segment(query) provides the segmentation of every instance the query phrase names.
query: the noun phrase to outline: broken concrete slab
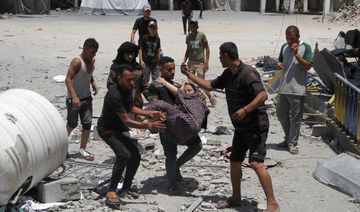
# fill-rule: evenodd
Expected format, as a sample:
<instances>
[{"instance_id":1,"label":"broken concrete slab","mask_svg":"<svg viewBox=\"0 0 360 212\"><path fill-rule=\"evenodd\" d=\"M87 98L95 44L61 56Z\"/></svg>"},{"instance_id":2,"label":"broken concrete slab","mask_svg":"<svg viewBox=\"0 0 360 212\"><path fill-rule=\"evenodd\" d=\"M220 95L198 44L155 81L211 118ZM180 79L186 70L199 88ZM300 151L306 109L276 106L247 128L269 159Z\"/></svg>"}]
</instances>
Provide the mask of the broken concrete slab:
<instances>
[{"instance_id":1,"label":"broken concrete slab","mask_svg":"<svg viewBox=\"0 0 360 212\"><path fill-rule=\"evenodd\" d=\"M343 153L335 157L331 158L323 163L318 165L313 173L313 177L319 181L327 185L333 186L338 189L348 194L357 199L360 199L360 183L359 179L360 173L360 161L353 157L347 154Z\"/></svg>"},{"instance_id":2,"label":"broken concrete slab","mask_svg":"<svg viewBox=\"0 0 360 212\"><path fill-rule=\"evenodd\" d=\"M62 179L49 182L40 182L36 187L38 191L39 201L45 203L57 202L75 200L79 200L80 198L80 185L81 187L79 180L74 178L64 178Z\"/></svg>"},{"instance_id":3,"label":"broken concrete slab","mask_svg":"<svg viewBox=\"0 0 360 212\"><path fill-rule=\"evenodd\" d=\"M342 64L340 62L335 56L330 53L330 51L325 48L321 51L319 51L317 42L314 51L313 64L314 68L318 74L323 83L332 91L334 91L336 86L336 78L334 74L335 73L337 73L344 77L345 77L345 75Z\"/></svg>"}]
</instances>

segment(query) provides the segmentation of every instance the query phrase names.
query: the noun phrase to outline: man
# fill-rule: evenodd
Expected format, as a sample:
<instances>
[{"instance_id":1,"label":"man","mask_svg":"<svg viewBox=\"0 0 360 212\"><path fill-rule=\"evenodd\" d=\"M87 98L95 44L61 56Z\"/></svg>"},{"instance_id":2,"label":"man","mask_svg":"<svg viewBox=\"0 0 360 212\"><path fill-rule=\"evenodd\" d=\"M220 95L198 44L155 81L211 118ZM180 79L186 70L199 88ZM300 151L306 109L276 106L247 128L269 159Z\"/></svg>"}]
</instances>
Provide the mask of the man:
<instances>
[{"instance_id":1,"label":"man","mask_svg":"<svg viewBox=\"0 0 360 212\"><path fill-rule=\"evenodd\" d=\"M69 136L78 123L78 117L80 116L82 127L81 140L79 153L79 157L90 161L94 160L94 155L86 151L85 151L87 143L89 139L90 132L92 121L92 99L90 85L91 84L95 96L98 92L98 88L93 78L93 74L95 67L94 65L95 61L95 56L98 50L99 44L94 38L88 38L84 43L82 52L80 55L73 59L68 70L65 82L68 90L66 98L67 112L67 131Z\"/></svg>"},{"instance_id":2,"label":"man","mask_svg":"<svg viewBox=\"0 0 360 212\"><path fill-rule=\"evenodd\" d=\"M201 87L208 90L221 89L225 88L229 114L235 129L235 132L232 143L232 153L230 157L230 161L231 171L230 169L232 188L233 192L231 197L224 201L218 203L217 208L225 208L241 206L241 193L242 163L245 158L247 150L249 150L249 160L251 168L256 172L267 198L267 207L266 211L279 211L280 208L275 199L272 186L271 178L263 163L266 153L266 146L265 144L269 127L269 123L264 102L267 98L267 95L262 84L259 73L255 69L239 60L237 48L235 44L231 42L225 42L220 47L220 61L225 69L223 73L218 77L210 82L196 76L185 66L181 71Z\"/></svg>"},{"instance_id":3,"label":"man","mask_svg":"<svg viewBox=\"0 0 360 212\"><path fill-rule=\"evenodd\" d=\"M184 141L180 144L176 144L173 140L167 138L160 133L160 140L164 150L165 158L166 156L165 164L167 176L169 182L170 194L173 195L181 195L181 192L177 186L177 182L181 182L183 178L180 172L180 167L188 161L192 159L202 148L202 144L200 139L198 135L193 138L194 139L188 141ZM149 86L149 97L148 95L149 102L153 102L157 100L162 100L168 103L172 104L176 104L176 96L171 93L164 85L155 81ZM160 59L159 65L161 77L165 79L167 84L169 83L180 89L180 84L173 82L175 71L175 64L173 59L169 57L165 56ZM182 155L177 159L177 145L185 145L188 147Z\"/></svg>"},{"instance_id":4,"label":"man","mask_svg":"<svg viewBox=\"0 0 360 212\"><path fill-rule=\"evenodd\" d=\"M190 0L186 0L181 3L181 10L183 26L184 33L186 36L187 32L190 32L190 28L188 26L188 30L186 30L186 26L190 21L193 17L192 2L191 4Z\"/></svg>"},{"instance_id":5,"label":"man","mask_svg":"<svg viewBox=\"0 0 360 212\"><path fill-rule=\"evenodd\" d=\"M277 68L282 70L280 81L279 92L277 99L277 115L278 119L281 124L285 134L285 140L277 145L279 147L284 148L288 148L291 154L298 154L299 151L297 147L304 101L307 91L307 71L312 67L312 56L311 47L306 43L299 40L300 36L299 29L295 26L291 25L286 30L286 37L287 43L283 44L280 53ZM288 115L290 111L292 115Z\"/></svg>"},{"instance_id":6,"label":"man","mask_svg":"<svg viewBox=\"0 0 360 212\"><path fill-rule=\"evenodd\" d=\"M143 15L143 17L136 19L131 34L131 42L135 44L136 44L135 39L135 34L138 29L139 31L138 35L139 35L138 41L140 40L142 36L149 33L148 29L148 25L150 22L151 21L157 22L156 19L150 17L151 13L151 6L147 4L145 4L142 11Z\"/></svg>"},{"instance_id":7,"label":"man","mask_svg":"<svg viewBox=\"0 0 360 212\"><path fill-rule=\"evenodd\" d=\"M188 65L192 73L198 76L203 79L205 79L205 74L209 67L209 63L210 51L208 43L206 36L203 32L199 32L198 29L199 28L197 20L191 19L189 24L191 33L186 37L186 41L187 47L182 65L185 65L188 58L189 58ZM204 90L204 91L208 97L210 102L212 106L216 106L216 101L214 97L210 93L208 90ZM204 50L207 50L205 55ZM190 78L188 82L191 82Z\"/></svg>"},{"instance_id":8,"label":"man","mask_svg":"<svg viewBox=\"0 0 360 212\"><path fill-rule=\"evenodd\" d=\"M149 34L147 34L141 37L139 41L139 55L140 63L144 69L145 77L147 82L149 82L150 78L150 74L153 82L154 81L160 76L159 70L160 48L161 48L160 39L157 35L157 25L155 21L150 21L148 27Z\"/></svg>"},{"instance_id":9,"label":"man","mask_svg":"<svg viewBox=\"0 0 360 212\"><path fill-rule=\"evenodd\" d=\"M117 76L117 83L112 86L105 95L102 113L98 121L98 132L101 138L109 145L116 155L116 160L114 164L111 180L106 197L106 203L113 208L119 205L120 201L116 193L116 189L125 168L126 170L124 182L120 193L126 192L135 198L140 197L137 191L131 188L132 182L138 168L140 161L140 153L135 143L125 132L129 131L129 127L135 128L152 130L160 133L166 129L165 125L161 123L165 117L161 112L155 111L145 111L134 106L131 94L134 84L134 80L135 76L133 67L127 64L121 64L123 65L113 66ZM146 123L135 121L129 118L129 114L130 112L157 120L162 120L150 123Z\"/></svg>"}]
</instances>

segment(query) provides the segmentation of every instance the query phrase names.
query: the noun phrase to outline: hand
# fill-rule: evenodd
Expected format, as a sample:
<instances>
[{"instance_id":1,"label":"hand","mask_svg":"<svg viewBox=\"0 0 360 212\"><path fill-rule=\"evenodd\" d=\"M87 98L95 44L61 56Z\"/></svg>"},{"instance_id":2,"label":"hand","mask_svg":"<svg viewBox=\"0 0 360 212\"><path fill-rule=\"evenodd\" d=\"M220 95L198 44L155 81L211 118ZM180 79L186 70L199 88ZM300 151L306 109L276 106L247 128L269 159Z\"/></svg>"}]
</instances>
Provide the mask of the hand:
<instances>
[{"instance_id":1,"label":"hand","mask_svg":"<svg viewBox=\"0 0 360 212\"><path fill-rule=\"evenodd\" d=\"M92 86L93 92L94 92L93 95L97 95L98 93L98 88L95 84L95 86Z\"/></svg>"},{"instance_id":2,"label":"hand","mask_svg":"<svg viewBox=\"0 0 360 212\"><path fill-rule=\"evenodd\" d=\"M150 123L152 124L152 130L158 132L164 132L166 129L166 125L164 124L160 121L158 121Z\"/></svg>"},{"instance_id":3,"label":"hand","mask_svg":"<svg viewBox=\"0 0 360 212\"><path fill-rule=\"evenodd\" d=\"M150 118L151 118L157 121L159 120L161 121L165 121L166 119L166 117L162 112L158 111L150 111Z\"/></svg>"},{"instance_id":4,"label":"hand","mask_svg":"<svg viewBox=\"0 0 360 212\"><path fill-rule=\"evenodd\" d=\"M142 67L145 68L146 68L146 64L142 61L140 61Z\"/></svg>"},{"instance_id":5,"label":"hand","mask_svg":"<svg viewBox=\"0 0 360 212\"><path fill-rule=\"evenodd\" d=\"M182 63L181 67L181 71L184 75L189 76L190 72L190 71L189 67L184 64L184 66Z\"/></svg>"},{"instance_id":6,"label":"hand","mask_svg":"<svg viewBox=\"0 0 360 212\"><path fill-rule=\"evenodd\" d=\"M291 47L293 50L294 55L296 55L298 52L298 43L293 43L291 46Z\"/></svg>"},{"instance_id":7,"label":"hand","mask_svg":"<svg viewBox=\"0 0 360 212\"><path fill-rule=\"evenodd\" d=\"M208 63L205 63L203 69L205 75L206 71L210 68L209 67Z\"/></svg>"},{"instance_id":8,"label":"hand","mask_svg":"<svg viewBox=\"0 0 360 212\"><path fill-rule=\"evenodd\" d=\"M81 106L81 105L80 101L78 97L74 97L73 99L72 97L72 104L74 107L79 109Z\"/></svg>"},{"instance_id":9,"label":"hand","mask_svg":"<svg viewBox=\"0 0 360 212\"><path fill-rule=\"evenodd\" d=\"M277 69L279 70L283 69L283 63L282 62L278 62L276 66Z\"/></svg>"},{"instance_id":10,"label":"hand","mask_svg":"<svg viewBox=\"0 0 360 212\"><path fill-rule=\"evenodd\" d=\"M136 45L136 43L134 39L132 39L131 42Z\"/></svg>"},{"instance_id":11,"label":"hand","mask_svg":"<svg viewBox=\"0 0 360 212\"><path fill-rule=\"evenodd\" d=\"M240 120L244 119L247 114L246 113L245 109L241 108L231 116L231 119L236 120Z\"/></svg>"},{"instance_id":12,"label":"hand","mask_svg":"<svg viewBox=\"0 0 360 212\"><path fill-rule=\"evenodd\" d=\"M155 81L159 83L165 83L166 81L164 78L160 77L158 77Z\"/></svg>"},{"instance_id":13,"label":"hand","mask_svg":"<svg viewBox=\"0 0 360 212\"><path fill-rule=\"evenodd\" d=\"M199 91L198 94L200 99L204 101L206 100L206 95L202 92Z\"/></svg>"}]
</instances>

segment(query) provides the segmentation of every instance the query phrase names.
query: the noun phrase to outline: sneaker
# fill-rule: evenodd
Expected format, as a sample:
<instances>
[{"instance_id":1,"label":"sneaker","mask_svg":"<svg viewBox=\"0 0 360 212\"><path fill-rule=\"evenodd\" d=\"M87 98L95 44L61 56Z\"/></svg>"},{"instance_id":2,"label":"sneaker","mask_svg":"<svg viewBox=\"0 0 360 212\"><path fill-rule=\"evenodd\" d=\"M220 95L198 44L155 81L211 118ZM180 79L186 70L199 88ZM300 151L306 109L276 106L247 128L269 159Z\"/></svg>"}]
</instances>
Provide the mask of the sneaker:
<instances>
[{"instance_id":1,"label":"sneaker","mask_svg":"<svg viewBox=\"0 0 360 212\"><path fill-rule=\"evenodd\" d=\"M181 192L177 186L173 186L175 187L170 187L169 191L170 189L170 195L175 196L181 196Z\"/></svg>"}]
</instances>

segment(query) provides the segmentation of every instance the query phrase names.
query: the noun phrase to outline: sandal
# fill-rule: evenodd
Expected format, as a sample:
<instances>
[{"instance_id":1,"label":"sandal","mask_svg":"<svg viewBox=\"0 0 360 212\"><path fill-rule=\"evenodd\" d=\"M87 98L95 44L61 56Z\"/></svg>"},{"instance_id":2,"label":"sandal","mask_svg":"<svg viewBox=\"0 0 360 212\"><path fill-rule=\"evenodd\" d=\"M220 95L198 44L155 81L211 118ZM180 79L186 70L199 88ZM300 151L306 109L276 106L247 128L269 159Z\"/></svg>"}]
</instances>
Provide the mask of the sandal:
<instances>
[{"instance_id":1,"label":"sandal","mask_svg":"<svg viewBox=\"0 0 360 212\"><path fill-rule=\"evenodd\" d=\"M216 99L215 99L213 96L210 100L211 105L212 105L214 108L217 103Z\"/></svg>"},{"instance_id":2,"label":"sandal","mask_svg":"<svg viewBox=\"0 0 360 212\"><path fill-rule=\"evenodd\" d=\"M230 197L224 201L218 203L216 206L217 209L222 209L229 208L240 207L241 205L241 200L238 202L233 201L233 199L234 198Z\"/></svg>"},{"instance_id":3,"label":"sandal","mask_svg":"<svg viewBox=\"0 0 360 212\"><path fill-rule=\"evenodd\" d=\"M106 198L105 202L107 206L108 206L112 208L118 208L120 205L120 201L119 197L115 194L117 196L113 196L111 197L107 195L109 194L106 194L105 198Z\"/></svg>"},{"instance_id":4,"label":"sandal","mask_svg":"<svg viewBox=\"0 0 360 212\"><path fill-rule=\"evenodd\" d=\"M171 187L170 190L170 195L173 196L181 196L181 192L177 186L173 186L175 187Z\"/></svg>"},{"instance_id":5,"label":"sandal","mask_svg":"<svg viewBox=\"0 0 360 212\"><path fill-rule=\"evenodd\" d=\"M89 161L93 161L95 156L92 154L88 152L83 149L80 149L79 152L79 158L81 158Z\"/></svg>"},{"instance_id":6,"label":"sandal","mask_svg":"<svg viewBox=\"0 0 360 212\"><path fill-rule=\"evenodd\" d=\"M120 189L119 194L127 194L134 198L134 199L138 199L140 195L137 190L133 189L134 188L130 188L128 189Z\"/></svg>"},{"instance_id":7,"label":"sandal","mask_svg":"<svg viewBox=\"0 0 360 212\"><path fill-rule=\"evenodd\" d=\"M289 145L289 152L292 154L298 154L299 152L298 148L294 145L290 144L292 145Z\"/></svg>"}]
</instances>

